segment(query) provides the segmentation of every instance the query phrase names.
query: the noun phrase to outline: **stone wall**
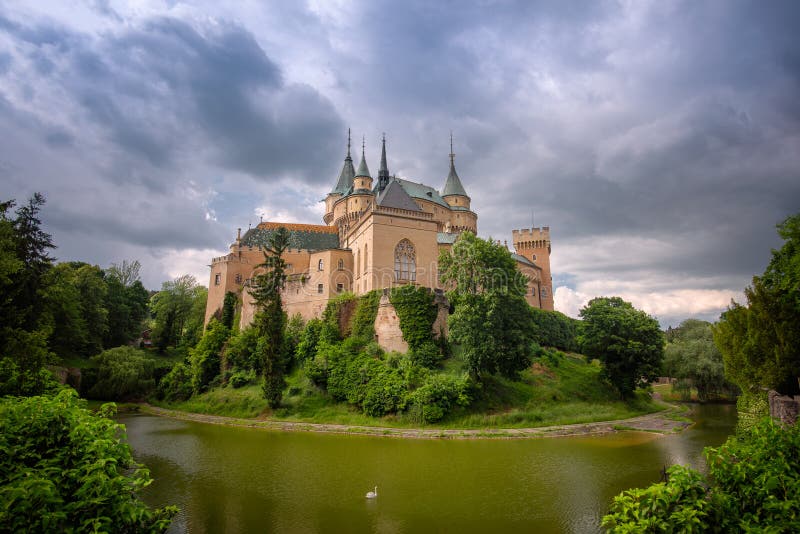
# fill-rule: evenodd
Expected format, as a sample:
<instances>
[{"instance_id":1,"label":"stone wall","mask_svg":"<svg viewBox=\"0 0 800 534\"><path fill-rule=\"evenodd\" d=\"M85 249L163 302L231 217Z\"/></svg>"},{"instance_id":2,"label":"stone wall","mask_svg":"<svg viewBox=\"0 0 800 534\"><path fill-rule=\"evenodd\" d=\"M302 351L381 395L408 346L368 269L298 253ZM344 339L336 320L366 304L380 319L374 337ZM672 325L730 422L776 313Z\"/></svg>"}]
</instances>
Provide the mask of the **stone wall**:
<instances>
[{"instance_id":1,"label":"stone wall","mask_svg":"<svg viewBox=\"0 0 800 534\"><path fill-rule=\"evenodd\" d=\"M386 288L382 293L374 325L376 338L376 342L386 351L394 351L406 354L409 348L400 328L400 321L397 313L389 298L390 289ZM441 290L434 290L434 304L438 309L436 318L432 326L433 337L448 336L447 320L449 312L449 303Z\"/></svg>"},{"instance_id":2,"label":"stone wall","mask_svg":"<svg viewBox=\"0 0 800 534\"><path fill-rule=\"evenodd\" d=\"M772 389L768 394L770 416L784 424L793 425L797 422L800 411L800 396L793 397L781 395Z\"/></svg>"}]
</instances>

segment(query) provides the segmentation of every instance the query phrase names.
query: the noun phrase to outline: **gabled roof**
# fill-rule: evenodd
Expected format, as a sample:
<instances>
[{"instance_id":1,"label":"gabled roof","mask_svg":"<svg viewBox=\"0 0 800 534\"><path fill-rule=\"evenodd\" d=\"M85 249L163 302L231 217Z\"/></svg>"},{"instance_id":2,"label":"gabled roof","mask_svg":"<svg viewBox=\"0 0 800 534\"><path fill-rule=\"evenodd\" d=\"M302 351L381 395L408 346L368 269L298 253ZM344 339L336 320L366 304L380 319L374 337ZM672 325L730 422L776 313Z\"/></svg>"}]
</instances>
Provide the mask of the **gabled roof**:
<instances>
[{"instance_id":1,"label":"gabled roof","mask_svg":"<svg viewBox=\"0 0 800 534\"><path fill-rule=\"evenodd\" d=\"M271 222L266 222L248 230L242 237L241 244L248 247L257 247L267 243L270 238L279 227L286 227L290 234L289 241L289 248L313 251L334 249L339 248L339 239L338 228L334 226L299 224Z\"/></svg>"},{"instance_id":2,"label":"gabled roof","mask_svg":"<svg viewBox=\"0 0 800 534\"><path fill-rule=\"evenodd\" d=\"M533 262L527 258L521 255L512 252L512 258L516 261L539 270L541 270L541 268Z\"/></svg>"},{"instance_id":3,"label":"gabled roof","mask_svg":"<svg viewBox=\"0 0 800 534\"><path fill-rule=\"evenodd\" d=\"M417 183L402 179L396 178L395 179L403 188L407 194L413 198L415 198L432 201L446 208L450 208L449 204L442 198L437 190L426 185Z\"/></svg>"},{"instance_id":4,"label":"gabled roof","mask_svg":"<svg viewBox=\"0 0 800 534\"><path fill-rule=\"evenodd\" d=\"M412 211L422 211L420 207L416 204L405 190L396 180L392 180L377 197L377 204L380 206L407 210Z\"/></svg>"}]
</instances>

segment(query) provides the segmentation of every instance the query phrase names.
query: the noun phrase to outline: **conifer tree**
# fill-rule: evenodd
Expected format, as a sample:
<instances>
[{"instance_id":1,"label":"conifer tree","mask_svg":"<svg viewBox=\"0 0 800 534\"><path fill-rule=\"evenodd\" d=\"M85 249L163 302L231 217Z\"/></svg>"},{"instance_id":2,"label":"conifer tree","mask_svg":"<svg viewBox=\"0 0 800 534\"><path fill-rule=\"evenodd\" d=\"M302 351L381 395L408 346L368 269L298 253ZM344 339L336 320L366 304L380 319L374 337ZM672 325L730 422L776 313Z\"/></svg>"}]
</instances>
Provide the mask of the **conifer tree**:
<instances>
[{"instance_id":1,"label":"conifer tree","mask_svg":"<svg viewBox=\"0 0 800 534\"><path fill-rule=\"evenodd\" d=\"M264 254L264 262L258 266L264 268L264 272L256 276L250 290L257 312L253 323L257 330L259 339L257 349L263 363L263 392L271 407L279 407L285 383L284 373L285 369L284 335L286 320L286 315L282 307L281 292L286 280L286 263L282 256L289 245L290 234L285 227L280 227L270 235L266 243L260 245Z\"/></svg>"}]
</instances>

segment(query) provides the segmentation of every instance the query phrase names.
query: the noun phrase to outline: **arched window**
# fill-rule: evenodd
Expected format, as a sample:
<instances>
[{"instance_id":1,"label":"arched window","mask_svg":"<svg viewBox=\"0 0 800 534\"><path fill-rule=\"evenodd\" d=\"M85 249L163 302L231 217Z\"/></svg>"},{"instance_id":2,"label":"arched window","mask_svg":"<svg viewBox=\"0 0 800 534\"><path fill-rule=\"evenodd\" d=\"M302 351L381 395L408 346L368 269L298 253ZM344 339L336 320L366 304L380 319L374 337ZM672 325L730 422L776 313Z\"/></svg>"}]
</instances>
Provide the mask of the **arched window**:
<instances>
[{"instance_id":1,"label":"arched window","mask_svg":"<svg viewBox=\"0 0 800 534\"><path fill-rule=\"evenodd\" d=\"M355 263L355 272L356 276L360 273L361 267L360 251L357 248L356 252Z\"/></svg>"},{"instance_id":2,"label":"arched window","mask_svg":"<svg viewBox=\"0 0 800 534\"><path fill-rule=\"evenodd\" d=\"M394 259L395 263L395 275L396 281L416 281L416 255L414 246L408 239L402 239L397 245L395 249Z\"/></svg>"},{"instance_id":3,"label":"arched window","mask_svg":"<svg viewBox=\"0 0 800 534\"><path fill-rule=\"evenodd\" d=\"M324 269L324 263L323 259L320 259L318 262L318 271L323 271Z\"/></svg>"},{"instance_id":4,"label":"arched window","mask_svg":"<svg viewBox=\"0 0 800 534\"><path fill-rule=\"evenodd\" d=\"M366 274L368 266L368 246L365 242L364 249L364 273Z\"/></svg>"},{"instance_id":5,"label":"arched window","mask_svg":"<svg viewBox=\"0 0 800 534\"><path fill-rule=\"evenodd\" d=\"M339 259L338 262L338 270L340 271L344 270L344 261L343 259Z\"/></svg>"}]
</instances>

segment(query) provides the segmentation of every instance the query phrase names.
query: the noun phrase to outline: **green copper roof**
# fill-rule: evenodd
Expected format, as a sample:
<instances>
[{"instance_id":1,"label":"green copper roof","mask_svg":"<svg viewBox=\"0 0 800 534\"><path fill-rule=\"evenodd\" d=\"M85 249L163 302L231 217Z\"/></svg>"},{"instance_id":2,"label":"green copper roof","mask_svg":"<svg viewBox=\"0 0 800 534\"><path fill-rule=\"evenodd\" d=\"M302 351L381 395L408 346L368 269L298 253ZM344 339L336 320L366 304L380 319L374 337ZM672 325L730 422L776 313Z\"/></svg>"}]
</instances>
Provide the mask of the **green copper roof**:
<instances>
[{"instance_id":1,"label":"green copper roof","mask_svg":"<svg viewBox=\"0 0 800 534\"><path fill-rule=\"evenodd\" d=\"M437 244L453 244L457 239L459 234L455 233L450 233L439 232L437 235Z\"/></svg>"},{"instance_id":2,"label":"green copper roof","mask_svg":"<svg viewBox=\"0 0 800 534\"><path fill-rule=\"evenodd\" d=\"M457 195L468 197L468 196L455 170L453 153L451 155L450 171L444 187L442 191L442 196Z\"/></svg>"},{"instance_id":3,"label":"green copper roof","mask_svg":"<svg viewBox=\"0 0 800 534\"><path fill-rule=\"evenodd\" d=\"M337 183L335 187L331 192L331 194L338 194L345 195L353 184L355 173L350 152L351 141L350 136L350 131L348 128L348 136L347 153L344 164Z\"/></svg>"},{"instance_id":4,"label":"green copper roof","mask_svg":"<svg viewBox=\"0 0 800 534\"><path fill-rule=\"evenodd\" d=\"M371 177L369 170L366 163L363 151L362 152L362 157L358 168L355 175L357 177Z\"/></svg>"},{"instance_id":5,"label":"green copper roof","mask_svg":"<svg viewBox=\"0 0 800 534\"><path fill-rule=\"evenodd\" d=\"M289 230L290 234L289 244L289 248L314 251L334 249L339 248L339 240L338 233L329 233L295 230ZM273 229L250 228L242 237L241 242L243 246L252 247L257 247L268 242L269 237L277 230Z\"/></svg>"},{"instance_id":6,"label":"green copper roof","mask_svg":"<svg viewBox=\"0 0 800 534\"><path fill-rule=\"evenodd\" d=\"M450 208L449 204L444 201L437 190L426 185L417 183L402 179L396 178L395 179L412 198L424 199L425 200L432 201L444 207Z\"/></svg>"}]
</instances>

